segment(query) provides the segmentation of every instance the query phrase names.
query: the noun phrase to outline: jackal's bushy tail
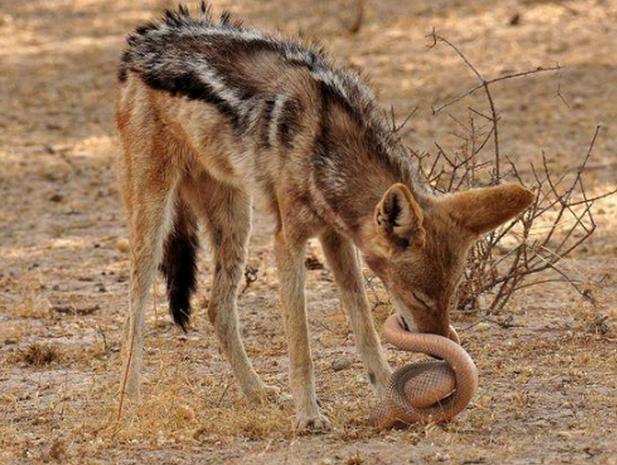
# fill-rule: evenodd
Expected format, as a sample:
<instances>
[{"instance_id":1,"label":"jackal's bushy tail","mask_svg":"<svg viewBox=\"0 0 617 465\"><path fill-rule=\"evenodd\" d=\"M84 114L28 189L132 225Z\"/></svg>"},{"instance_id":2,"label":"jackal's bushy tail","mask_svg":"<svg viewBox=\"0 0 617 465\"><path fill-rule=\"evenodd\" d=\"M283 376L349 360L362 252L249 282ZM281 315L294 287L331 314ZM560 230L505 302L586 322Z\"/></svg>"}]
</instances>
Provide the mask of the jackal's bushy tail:
<instances>
[{"instance_id":1,"label":"jackal's bushy tail","mask_svg":"<svg viewBox=\"0 0 617 465\"><path fill-rule=\"evenodd\" d=\"M170 313L175 323L185 331L189 322L191 313L191 306L190 299L196 288L197 258L197 252L199 245L197 233L197 224L194 216L187 204L181 203L176 207L176 215L174 226L166 240L164 248L164 254L160 269L166 279L167 291Z\"/></svg>"}]
</instances>

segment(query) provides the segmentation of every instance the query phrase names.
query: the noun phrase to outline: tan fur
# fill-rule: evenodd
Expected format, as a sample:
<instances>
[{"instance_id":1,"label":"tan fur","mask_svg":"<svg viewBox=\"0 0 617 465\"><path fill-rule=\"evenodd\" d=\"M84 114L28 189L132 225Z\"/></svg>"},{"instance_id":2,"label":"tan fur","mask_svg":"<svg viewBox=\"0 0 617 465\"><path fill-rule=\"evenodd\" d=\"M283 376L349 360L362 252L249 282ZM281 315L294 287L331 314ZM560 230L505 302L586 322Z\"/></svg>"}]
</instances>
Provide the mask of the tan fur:
<instances>
[{"instance_id":1,"label":"tan fur","mask_svg":"<svg viewBox=\"0 0 617 465\"><path fill-rule=\"evenodd\" d=\"M442 199L442 205L450 212L452 217L464 228L478 234L482 234L494 229L504 222L504 218L512 218L529 205L534 199L533 193L518 184L508 184L489 189L476 189L447 196Z\"/></svg>"},{"instance_id":2,"label":"tan fur","mask_svg":"<svg viewBox=\"0 0 617 465\"><path fill-rule=\"evenodd\" d=\"M215 266L208 315L243 392L253 400L263 400L269 391L253 369L241 341L236 309L237 288L245 267L253 198L262 198L276 219L275 253L279 276L281 306L289 345L291 388L296 408L298 428L326 428L329 424L317 405L304 295L306 241L318 235L346 307L359 351L378 396L384 392L391 372L375 331L354 246L359 248L369 266L383 279L404 319L424 331L446 334L448 306L464 264L465 253L477 235L518 214L530 201L529 193L519 188L507 187L474 191L440 199L414 193L405 185L396 183L393 175L375 168L359 169L373 162L359 141L356 146L357 173L343 179L359 193L336 204L326 200L324 189L310 174L314 140L319 128L318 90L303 68L285 72L285 87L303 104L302 129L295 137L292 152L275 145L266 151L248 137L240 141L216 109L199 101L185 99L149 88L131 72L119 91L116 118L125 153L120 164L122 193L127 210L131 256L129 315L125 326L123 392L134 399L139 393L139 375L143 350L145 304L174 215L195 215L205 225L212 247ZM327 116L335 136L352 144L358 128L345 112L335 109ZM402 203L402 217L387 226L378 212L392 194ZM259 68L255 80L265 87L279 85L268 67ZM429 306L420 303L412 290Z\"/></svg>"}]
</instances>

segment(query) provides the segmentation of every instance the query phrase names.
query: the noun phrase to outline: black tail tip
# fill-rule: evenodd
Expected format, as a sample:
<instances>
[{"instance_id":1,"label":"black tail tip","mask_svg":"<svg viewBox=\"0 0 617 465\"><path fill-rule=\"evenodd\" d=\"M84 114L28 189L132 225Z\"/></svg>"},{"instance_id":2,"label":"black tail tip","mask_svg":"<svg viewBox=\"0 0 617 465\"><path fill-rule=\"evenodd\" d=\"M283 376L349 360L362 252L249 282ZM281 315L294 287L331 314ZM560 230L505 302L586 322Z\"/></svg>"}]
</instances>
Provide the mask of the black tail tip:
<instances>
[{"instance_id":1,"label":"black tail tip","mask_svg":"<svg viewBox=\"0 0 617 465\"><path fill-rule=\"evenodd\" d=\"M161 270L166 277L169 308L173 321L185 332L187 331L192 311L190 299L196 288L196 255L198 244L196 236L191 234L183 235L174 232L169 238L166 245L164 258Z\"/></svg>"},{"instance_id":2,"label":"black tail tip","mask_svg":"<svg viewBox=\"0 0 617 465\"><path fill-rule=\"evenodd\" d=\"M170 305L170 310L174 323L181 328L184 333L187 333L190 321L191 313L191 309L189 305L176 305L172 302Z\"/></svg>"},{"instance_id":3,"label":"black tail tip","mask_svg":"<svg viewBox=\"0 0 617 465\"><path fill-rule=\"evenodd\" d=\"M192 310L190 299L195 287L194 275L184 276L180 272L173 276L176 279L168 281L168 287L169 310L175 324L179 326L185 333L188 331ZM186 278L184 280L178 279L182 277Z\"/></svg>"}]
</instances>

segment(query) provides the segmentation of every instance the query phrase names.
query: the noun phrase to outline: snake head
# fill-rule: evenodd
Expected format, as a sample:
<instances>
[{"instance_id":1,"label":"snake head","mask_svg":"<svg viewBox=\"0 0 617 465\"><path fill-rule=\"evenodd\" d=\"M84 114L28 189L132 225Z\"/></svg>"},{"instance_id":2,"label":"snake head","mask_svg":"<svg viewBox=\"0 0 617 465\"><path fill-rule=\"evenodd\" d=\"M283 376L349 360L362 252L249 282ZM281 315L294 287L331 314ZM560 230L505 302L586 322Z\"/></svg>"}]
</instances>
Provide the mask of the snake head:
<instances>
[{"instance_id":1,"label":"snake head","mask_svg":"<svg viewBox=\"0 0 617 465\"><path fill-rule=\"evenodd\" d=\"M530 205L535 196L528 190L517 184L475 189L437 197L424 193L412 193L404 184L396 184L388 189L375 209L373 222L359 243L366 263L380 278L386 287L399 314L409 328L420 332L433 333L446 337L450 336L449 309L455 300L456 291L464 270L469 249L479 237L518 215Z\"/></svg>"}]
</instances>

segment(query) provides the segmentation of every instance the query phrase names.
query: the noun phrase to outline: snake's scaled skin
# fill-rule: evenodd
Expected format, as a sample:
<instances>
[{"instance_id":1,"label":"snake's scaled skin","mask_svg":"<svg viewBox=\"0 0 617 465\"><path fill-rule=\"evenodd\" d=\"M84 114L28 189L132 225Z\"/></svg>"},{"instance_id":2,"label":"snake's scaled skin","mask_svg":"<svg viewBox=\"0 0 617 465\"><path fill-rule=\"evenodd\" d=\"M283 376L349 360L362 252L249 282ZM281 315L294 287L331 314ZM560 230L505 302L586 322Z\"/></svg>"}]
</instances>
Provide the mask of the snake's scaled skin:
<instances>
[{"instance_id":1,"label":"snake's scaled skin","mask_svg":"<svg viewBox=\"0 0 617 465\"><path fill-rule=\"evenodd\" d=\"M450 339L433 334L410 332L405 330L398 315L392 315L386 320L383 330L384 339L398 348L407 351L424 353L443 360L441 361L430 361L408 365L398 369L392 374L389 386L383 399L371 413L371 422L380 429L388 428L398 424L425 423L431 422L440 423L449 421L466 407L475 393L478 382L477 369L472 359L460 345L458 336L454 328L450 327Z\"/></svg>"}]
</instances>

